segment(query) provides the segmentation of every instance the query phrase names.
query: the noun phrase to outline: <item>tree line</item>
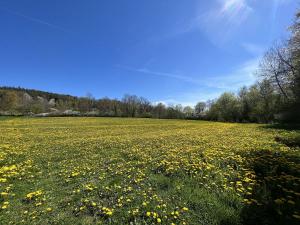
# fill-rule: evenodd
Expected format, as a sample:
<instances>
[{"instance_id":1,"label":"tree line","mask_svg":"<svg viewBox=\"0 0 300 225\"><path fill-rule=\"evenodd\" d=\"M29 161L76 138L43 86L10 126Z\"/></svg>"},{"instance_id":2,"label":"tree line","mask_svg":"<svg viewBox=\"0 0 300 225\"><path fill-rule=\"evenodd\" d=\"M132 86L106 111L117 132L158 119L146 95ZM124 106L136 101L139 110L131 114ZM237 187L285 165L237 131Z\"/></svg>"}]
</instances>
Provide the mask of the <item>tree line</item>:
<instances>
[{"instance_id":1,"label":"tree line","mask_svg":"<svg viewBox=\"0 0 300 225\"><path fill-rule=\"evenodd\" d=\"M52 93L29 89L8 87L0 87L0 115L26 115L49 116L97 116L120 117L134 117L157 118L176 118L180 119L185 118L182 107L181 105L167 106L161 103L153 104L145 98L134 95L126 95L120 100L107 98L95 99L90 93L85 97L78 97L67 95L63 95Z\"/></svg>"}]
</instances>

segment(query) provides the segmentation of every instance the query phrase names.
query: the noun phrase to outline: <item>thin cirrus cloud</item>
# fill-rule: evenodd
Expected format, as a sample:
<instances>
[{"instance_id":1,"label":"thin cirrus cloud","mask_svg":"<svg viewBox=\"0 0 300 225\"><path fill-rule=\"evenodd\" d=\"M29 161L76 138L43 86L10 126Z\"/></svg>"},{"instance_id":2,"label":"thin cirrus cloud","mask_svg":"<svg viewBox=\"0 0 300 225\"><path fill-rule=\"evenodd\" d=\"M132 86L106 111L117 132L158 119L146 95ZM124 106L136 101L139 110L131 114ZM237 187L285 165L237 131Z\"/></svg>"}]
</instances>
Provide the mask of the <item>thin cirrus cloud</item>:
<instances>
[{"instance_id":1,"label":"thin cirrus cloud","mask_svg":"<svg viewBox=\"0 0 300 225\"><path fill-rule=\"evenodd\" d=\"M191 106L196 105L197 102L201 101L205 101L216 98L221 95L224 91L228 91L235 92L244 85L248 86L254 83L256 79L255 75L259 62L260 58L257 57L243 63L239 66L233 69L232 73L222 75L214 76L207 78L203 78L200 85L195 89L188 90L184 92L169 96L165 99L159 100L154 102L155 104L159 103L163 103L167 105L172 105L181 104L184 106Z\"/></svg>"},{"instance_id":2,"label":"thin cirrus cloud","mask_svg":"<svg viewBox=\"0 0 300 225\"><path fill-rule=\"evenodd\" d=\"M62 27L37 18L23 14L19 12L6 8L2 8L2 6L0 9L12 15L17 16L19 17L35 23L39 23L39 24L47 26L51 28L65 32L71 32L71 31L66 29Z\"/></svg>"},{"instance_id":3,"label":"thin cirrus cloud","mask_svg":"<svg viewBox=\"0 0 300 225\"><path fill-rule=\"evenodd\" d=\"M290 3L292 3L290 2L294 0L271 0L273 1L272 12L272 19L275 20L277 16L279 7L282 5Z\"/></svg>"},{"instance_id":4,"label":"thin cirrus cloud","mask_svg":"<svg viewBox=\"0 0 300 225\"><path fill-rule=\"evenodd\" d=\"M225 44L229 41L234 39L235 34L237 34L244 23L251 19L251 17L259 11L260 5L267 4L269 8L269 14L272 18L273 22L278 15L278 11L281 6L287 4L291 3L293 0L222 0L213 0L210 7L204 12L201 6L196 13L189 21L186 21L170 33L155 38L160 40L163 39L167 39L176 36L195 31L200 31L207 36L208 40L212 42L215 46L221 46Z\"/></svg>"},{"instance_id":5,"label":"thin cirrus cloud","mask_svg":"<svg viewBox=\"0 0 300 225\"><path fill-rule=\"evenodd\" d=\"M178 74L174 73L165 72L155 71L150 70L146 68L136 68L127 66L117 65L116 67L120 69L123 69L129 71L136 72L152 76L168 78L179 80L190 83L199 84L201 83L196 79Z\"/></svg>"},{"instance_id":6,"label":"thin cirrus cloud","mask_svg":"<svg viewBox=\"0 0 300 225\"><path fill-rule=\"evenodd\" d=\"M221 89L223 90L234 91L243 85L250 85L255 82L255 78L254 74L257 69L259 63L260 57L256 57L249 60L234 68L230 74L224 74L212 76L201 76L201 78L197 78L180 74L172 73L167 72L155 71L145 68L136 68L127 66L117 65L116 68L146 75L148 76L165 78L170 79L177 80L192 84L198 87L209 88Z\"/></svg>"},{"instance_id":7,"label":"thin cirrus cloud","mask_svg":"<svg viewBox=\"0 0 300 225\"><path fill-rule=\"evenodd\" d=\"M177 25L175 29L164 34L155 35L146 41L155 42L172 38L184 34L195 31L200 31L207 35L210 41L217 45L221 45L227 42L232 36L237 28L245 21L246 21L251 14L255 10L247 4L249 3L245 0L215 0L211 8L204 12L200 10L203 8L199 6L199 11L187 21L185 21L179 25Z\"/></svg>"},{"instance_id":8,"label":"thin cirrus cloud","mask_svg":"<svg viewBox=\"0 0 300 225\"><path fill-rule=\"evenodd\" d=\"M263 55L263 54L266 50L266 46L259 45L254 43L247 42L243 42L242 44L241 42L241 47L246 51L252 55L257 56Z\"/></svg>"},{"instance_id":9,"label":"thin cirrus cloud","mask_svg":"<svg viewBox=\"0 0 300 225\"><path fill-rule=\"evenodd\" d=\"M182 31L183 33L198 29L205 33L212 42L217 45L221 45L225 43L232 38L232 36L244 21L245 22L254 10L248 3L246 0L218 0L211 9L205 12L199 12L199 15L193 18L191 23L186 26Z\"/></svg>"},{"instance_id":10,"label":"thin cirrus cloud","mask_svg":"<svg viewBox=\"0 0 300 225\"><path fill-rule=\"evenodd\" d=\"M235 91L236 90L242 86L246 85L247 86L252 84L256 81L255 73L257 70L261 57L259 56L246 61L232 70L233 71L229 74L224 74L220 76L216 76L209 78L206 84L208 86L231 91Z\"/></svg>"}]
</instances>

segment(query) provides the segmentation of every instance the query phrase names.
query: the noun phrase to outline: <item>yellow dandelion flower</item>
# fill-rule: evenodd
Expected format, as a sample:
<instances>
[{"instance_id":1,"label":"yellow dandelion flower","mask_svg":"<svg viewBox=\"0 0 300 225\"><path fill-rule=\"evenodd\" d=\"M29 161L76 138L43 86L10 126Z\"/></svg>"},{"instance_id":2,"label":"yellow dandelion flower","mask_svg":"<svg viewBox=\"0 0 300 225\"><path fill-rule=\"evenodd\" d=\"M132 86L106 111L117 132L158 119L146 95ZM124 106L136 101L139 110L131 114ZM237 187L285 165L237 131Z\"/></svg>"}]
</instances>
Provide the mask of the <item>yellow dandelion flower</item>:
<instances>
[{"instance_id":1,"label":"yellow dandelion flower","mask_svg":"<svg viewBox=\"0 0 300 225\"><path fill-rule=\"evenodd\" d=\"M294 214L292 216L297 219L300 219L300 215Z\"/></svg>"}]
</instances>

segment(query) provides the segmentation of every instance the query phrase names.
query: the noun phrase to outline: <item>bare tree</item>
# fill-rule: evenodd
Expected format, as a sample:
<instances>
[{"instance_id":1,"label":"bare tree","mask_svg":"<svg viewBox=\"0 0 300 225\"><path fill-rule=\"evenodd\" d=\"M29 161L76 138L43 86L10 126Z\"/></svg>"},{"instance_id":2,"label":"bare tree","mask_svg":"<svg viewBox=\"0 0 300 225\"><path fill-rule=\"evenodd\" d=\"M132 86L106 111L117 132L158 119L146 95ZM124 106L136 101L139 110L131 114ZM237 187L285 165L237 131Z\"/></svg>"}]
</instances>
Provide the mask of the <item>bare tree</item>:
<instances>
[{"instance_id":1,"label":"bare tree","mask_svg":"<svg viewBox=\"0 0 300 225\"><path fill-rule=\"evenodd\" d=\"M140 102L138 97L135 95L131 95L125 94L122 100L125 110L125 116L134 117L135 117L138 109L139 103Z\"/></svg>"},{"instance_id":2,"label":"bare tree","mask_svg":"<svg viewBox=\"0 0 300 225\"><path fill-rule=\"evenodd\" d=\"M293 88L292 88L296 98L296 100L300 105L300 9L296 15L296 18L294 23L292 27L291 26L292 36L289 41L289 45L293 61L292 61L294 66L295 72L294 77Z\"/></svg>"},{"instance_id":3,"label":"bare tree","mask_svg":"<svg viewBox=\"0 0 300 225\"><path fill-rule=\"evenodd\" d=\"M206 103L204 102L198 102L195 107L195 112L198 116L199 115L204 112L206 105Z\"/></svg>"},{"instance_id":4,"label":"bare tree","mask_svg":"<svg viewBox=\"0 0 300 225\"><path fill-rule=\"evenodd\" d=\"M259 66L259 75L263 77L264 79L268 79L274 86L278 88L280 93L284 96L284 98L288 100L290 97L289 89L292 84L295 73L295 69L293 63L291 52L287 45L275 45L267 51L262 60Z\"/></svg>"},{"instance_id":5,"label":"bare tree","mask_svg":"<svg viewBox=\"0 0 300 225\"><path fill-rule=\"evenodd\" d=\"M145 98L144 97L140 97L139 100L139 114L140 116L144 116L149 115L149 112L150 114L152 108L151 106L151 102Z\"/></svg>"},{"instance_id":6,"label":"bare tree","mask_svg":"<svg viewBox=\"0 0 300 225\"><path fill-rule=\"evenodd\" d=\"M158 103L157 105L153 107L153 113L155 117L159 118L163 118L165 116L166 110L166 106L162 103Z\"/></svg>"}]
</instances>

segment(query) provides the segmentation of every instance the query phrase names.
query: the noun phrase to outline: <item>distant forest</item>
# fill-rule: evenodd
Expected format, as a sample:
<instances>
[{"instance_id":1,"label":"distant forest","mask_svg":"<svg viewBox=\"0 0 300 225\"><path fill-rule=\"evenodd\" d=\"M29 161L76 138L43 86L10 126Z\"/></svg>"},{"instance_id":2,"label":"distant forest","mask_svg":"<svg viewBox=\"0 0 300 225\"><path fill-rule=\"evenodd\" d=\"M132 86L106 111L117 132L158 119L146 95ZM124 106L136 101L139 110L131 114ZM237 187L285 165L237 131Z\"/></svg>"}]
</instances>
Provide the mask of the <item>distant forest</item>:
<instances>
[{"instance_id":1,"label":"distant forest","mask_svg":"<svg viewBox=\"0 0 300 225\"><path fill-rule=\"evenodd\" d=\"M34 90L30 89L6 87L0 87L0 113L3 115L25 115L48 116L97 116L120 117L135 117L158 118L185 118L184 111L180 105L174 106L166 106L163 104L154 105L145 98L134 95L125 95L121 100L106 98L96 99L91 95L84 97L78 97Z\"/></svg>"},{"instance_id":2,"label":"distant forest","mask_svg":"<svg viewBox=\"0 0 300 225\"><path fill-rule=\"evenodd\" d=\"M161 103L154 105L145 98L132 95L125 95L121 100L108 98L96 99L89 95L85 97L76 97L69 95L64 95L29 89L8 87L0 87L0 115L24 115L47 116L96 116L129 117L166 118L191 119L202 119L219 121L242 122L259 122L263 123L276 122L300 122L300 10L296 15L294 23L290 28L291 34L288 40L275 44L264 55L257 70L258 81L253 85L249 87L242 87L237 94L226 92L222 94L219 98L205 102L200 102L191 108L190 106L182 107L181 105L167 106Z\"/></svg>"}]
</instances>

